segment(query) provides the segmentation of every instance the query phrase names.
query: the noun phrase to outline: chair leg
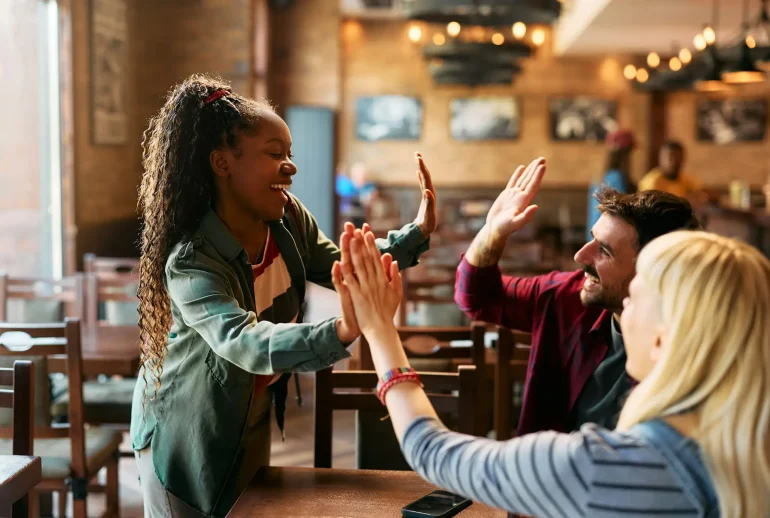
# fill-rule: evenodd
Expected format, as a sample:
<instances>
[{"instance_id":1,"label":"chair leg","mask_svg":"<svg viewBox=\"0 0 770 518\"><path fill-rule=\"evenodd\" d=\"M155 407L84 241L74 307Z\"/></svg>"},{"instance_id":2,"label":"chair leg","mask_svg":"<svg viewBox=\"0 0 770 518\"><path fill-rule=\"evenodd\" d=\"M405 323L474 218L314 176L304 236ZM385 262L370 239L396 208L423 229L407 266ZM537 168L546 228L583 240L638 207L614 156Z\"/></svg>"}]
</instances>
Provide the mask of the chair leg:
<instances>
[{"instance_id":1,"label":"chair leg","mask_svg":"<svg viewBox=\"0 0 770 518\"><path fill-rule=\"evenodd\" d=\"M106 505L106 511L109 516L119 517L119 472L118 467L119 452L118 451L112 460L106 466L106 485L105 489Z\"/></svg>"},{"instance_id":2,"label":"chair leg","mask_svg":"<svg viewBox=\"0 0 770 518\"><path fill-rule=\"evenodd\" d=\"M77 499L73 498L73 518L87 518L87 499Z\"/></svg>"},{"instance_id":3,"label":"chair leg","mask_svg":"<svg viewBox=\"0 0 770 518\"><path fill-rule=\"evenodd\" d=\"M58 492L58 505L57 518L66 518L66 512L68 492L65 490Z\"/></svg>"},{"instance_id":4,"label":"chair leg","mask_svg":"<svg viewBox=\"0 0 770 518\"><path fill-rule=\"evenodd\" d=\"M26 518L34 516L31 512L30 505L31 499L29 494L28 494L12 504L11 508L11 512L10 516L13 518Z\"/></svg>"}]
</instances>

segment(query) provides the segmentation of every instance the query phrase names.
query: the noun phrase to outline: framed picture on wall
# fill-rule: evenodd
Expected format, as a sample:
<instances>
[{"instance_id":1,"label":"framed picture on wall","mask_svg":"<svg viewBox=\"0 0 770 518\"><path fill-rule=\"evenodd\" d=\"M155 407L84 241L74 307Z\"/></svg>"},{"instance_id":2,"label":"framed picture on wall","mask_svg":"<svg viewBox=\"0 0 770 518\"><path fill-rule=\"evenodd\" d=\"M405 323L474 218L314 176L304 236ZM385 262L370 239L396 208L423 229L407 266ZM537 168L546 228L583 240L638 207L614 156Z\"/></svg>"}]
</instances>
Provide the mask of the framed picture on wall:
<instances>
[{"instance_id":1,"label":"framed picture on wall","mask_svg":"<svg viewBox=\"0 0 770 518\"><path fill-rule=\"evenodd\" d=\"M583 97L557 98L550 101L549 105L551 128L551 139L557 141L594 141L603 142L607 133L617 129L617 105L615 101Z\"/></svg>"},{"instance_id":2,"label":"framed picture on wall","mask_svg":"<svg viewBox=\"0 0 770 518\"><path fill-rule=\"evenodd\" d=\"M122 145L127 143L129 130L127 104L128 58L127 54L128 34L127 9L126 0L91 0L90 34L91 40L91 88L92 140L95 145Z\"/></svg>"},{"instance_id":3,"label":"framed picture on wall","mask_svg":"<svg viewBox=\"0 0 770 518\"><path fill-rule=\"evenodd\" d=\"M383 140L419 140L421 136L422 119L423 113L421 101L416 98L398 95L385 95L370 97L360 97L356 99L356 121L355 126L357 139L372 142Z\"/></svg>"},{"instance_id":4,"label":"framed picture on wall","mask_svg":"<svg viewBox=\"0 0 770 518\"><path fill-rule=\"evenodd\" d=\"M699 100L696 107L697 137L699 141L712 142L718 144L729 144L735 142L755 142L764 140L767 130L768 108L767 99L708 99Z\"/></svg>"},{"instance_id":5,"label":"framed picture on wall","mask_svg":"<svg viewBox=\"0 0 770 518\"><path fill-rule=\"evenodd\" d=\"M452 137L457 140L498 140L515 139L519 136L520 126L520 116L518 102L513 97L473 97L452 99L450 103L450 129Z\"/></svg>"}]
</instances>

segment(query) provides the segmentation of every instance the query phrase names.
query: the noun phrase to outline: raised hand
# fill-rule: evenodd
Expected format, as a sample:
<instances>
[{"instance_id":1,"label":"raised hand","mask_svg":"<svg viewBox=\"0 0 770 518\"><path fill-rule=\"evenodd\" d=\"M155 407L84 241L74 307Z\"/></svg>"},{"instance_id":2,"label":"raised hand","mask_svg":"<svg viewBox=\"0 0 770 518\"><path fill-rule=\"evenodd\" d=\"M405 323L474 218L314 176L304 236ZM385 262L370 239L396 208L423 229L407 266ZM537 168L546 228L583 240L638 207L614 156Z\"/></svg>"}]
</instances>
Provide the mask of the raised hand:
<instances>
[{"instance_id":1,"label":"raised hand","mask_svg":"<svg viewBox=\"0 0 770 518\"><path fill-rule=\"evenodd\" d=\"M421 188L422 194L421 202L414 222L419 228L421 232L426 238L430 236L437 226L436 194L433 185L431 175L420 153L415 153L415 157L419 169L417 173Z\"/></svg>"},{"instance_id":2,"label":"raised hand","mask_svg":"<svg viewBox=\"0 0 770 518\"><path fill-rule=\"evenodd\" d=\"M486 224L473 241L466 254L466 260L472 265L478 267L487 267L497 264L503 252L507 238L528 223L534 216L538 206L531 203L540 186L545 170L545 158L539 158L531 162L528 167L519 166L510 179L506 187L496 199L487 216Z\"/></svg>"},{"instance_id":3,"label":"raised hand","mask_svg":"<svg viewBox=\"0 0 770 518\"><path fill-rule=\"evenodd\" d=\"M506 238L523 227L534 217L537 207L531 203L540 186L545 170L545 158L538 158L530 163L527 167L519 166L511 177L506 187L496 199L487 216L487 225L494 238Z\"/></svg>"},{"instance_id":4,"label":"raised hand","mask_svg":"<svg viewBox=\"0 0 770 518\"><path fill-rule=\"evenodd\" d=\"M397 263L387 254L381 257L376 245L374 235L370 232L364 233L357 231L352 239L346 239L342 241L344 257L350 257L350 262L335 263L332 272L333 282L342 299L349 297L355 310L358 325L364 333L373 333L393 326L393 319L402 297L402 282Z\"/></svg>"}]
</instances>

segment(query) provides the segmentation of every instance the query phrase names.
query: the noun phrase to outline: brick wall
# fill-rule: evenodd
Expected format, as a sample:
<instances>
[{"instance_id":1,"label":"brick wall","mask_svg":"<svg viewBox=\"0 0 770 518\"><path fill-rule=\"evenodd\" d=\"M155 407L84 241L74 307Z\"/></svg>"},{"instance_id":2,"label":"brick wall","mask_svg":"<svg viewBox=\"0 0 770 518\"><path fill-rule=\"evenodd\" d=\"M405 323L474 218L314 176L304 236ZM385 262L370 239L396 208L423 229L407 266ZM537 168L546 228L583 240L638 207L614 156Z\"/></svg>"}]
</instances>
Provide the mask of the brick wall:
<instances>
[{"instance_id":1,"label":"brick wall","mask_svg":"<svg viewBox=\"0 0 770 518\"><path fill-rule=\"evenodd\" d=\"M139 145L139 128L135 120L129 118L129 139L126 145L95 145L92 140L90 18L92 3L88 0L72 0L72 73L74 124L74 178L75 224L77 228L75 257L79 267L85 253L92 252L104 255L132 251L134 236L127 236L125 231L127 221L131 221L136 229L136 188L139 177L135 158ZM129 48L128 66L127 105L130 111L137 101L136 91L132 82L135 70L135 57L136 12L132 2L128 2Z\"/></svg>"},{"instance_id":2,"label":"brick wall","mask_svg":"<svg viewBox=\"0 0 770 518\"><path fill-rule=\"evenodd\" d=\"M129 144L122 146L94 146L91 142L90 97L89 0L73 0L73 31L75 138L75 180L77 237L76 256L79 262L85 252L121 255L135 255L139 228L136 213L137 189L141 179L141 138L150 117L158 111L168 90L189 75L198 72L217 74L231 81L236 92L248 93L248 69L251 40L251 0L130 0L128 98L131 109Z\"/></svg>"},{"instance_id":3,"label":"brick wall","mask_svg":"<svg viewBox=\"0 0 770 518\"><path fill-rule=\"evenodd\" d=\"M547 157L549 166L546 182L553 185L578 185L587 183L604 169L605 149L598 143L563 143L551 141L548 104L552 97L585 95L617 100L620 125L635 130L640 146L634 158L634 176L643 175L646 156L649 95L632 92L621 73L624 60L611 57L600 59L556 59L544 48L537 57L525 61L525 69L512 86L481 87L477 88L434 86L419 47L412 44L406 36L407 22L347 22L342 30L343 50L342 84L343 99L339 137L342 163L347 166L358 161L366 163L370 170L385 181L398 183L414 181L413 151L421 150L440 185L477 184L501 184L517 166L541 155ZM521 116L520 138L512 141L463 142L453 140L449 133L449 103L452 98L480 95L513 96L518 100ZM356 141L354 131L356 97L380 94L401 94L419 97L423 103L423 135L419 142L382 141L378 143Z\"/></svg>"},{"instance_id":4,"label":"brick wall","mask_svg":"<svg viewBox=\"0 0 770 518\"><path fill-rule=\"evenodd\" d=\"M282 114L286 106L297 104L313 105L338 108L341 101L341 43L338 36L341 20L338 0L315 0L310 1L296 1L288 8L272 10L270 18L271 42L269 77L269 95Z\"/></svg>"},{"instance_id":5,"label":"brick wall","mask_svg":"<svg viewBox=\"0 0 770 518\"><path fill-rule=\"evenodd\" d=\"M668 93L665 98L667 118L665 130L667 137L681 141L687 150L686 170L702 179L705 184L711 186L724 186L734 179L742 179L757 188L767 181L770 173L770 120L765 141L756 143L741 143L719 146L712 143L698 141L696 131L696 106L701 95L690 92ZM764 98L770 101L770 86L766 83L757 85L749 85L734 89L730 96L756 99Z\"/></svg>"}]
</instances>

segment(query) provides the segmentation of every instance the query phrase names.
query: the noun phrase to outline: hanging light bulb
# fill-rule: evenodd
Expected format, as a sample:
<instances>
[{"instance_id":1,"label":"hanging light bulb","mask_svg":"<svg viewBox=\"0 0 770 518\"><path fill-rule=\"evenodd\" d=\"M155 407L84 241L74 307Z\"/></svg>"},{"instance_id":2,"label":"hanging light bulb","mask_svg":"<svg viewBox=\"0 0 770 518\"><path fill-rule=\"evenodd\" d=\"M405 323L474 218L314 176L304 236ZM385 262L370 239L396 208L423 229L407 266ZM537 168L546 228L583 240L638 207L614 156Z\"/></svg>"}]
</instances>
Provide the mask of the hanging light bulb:
<instances>
[{"instance_id":1,"label":"hanging light bulb","mask_svg":"<svg viewBox=\"0 0 770 518\"><path fill-rule=\"evenodd\" d=\"M693 43L696 49L700 51L704 50L707 46L706 40L705 39L703 35L699 33L694 38Z\"/></svg>"},{"instance_id":2,"label":"hanging light bulb","mask_svg":"<svg viewBox=\"0 0 770 518\"><path fill-rule=\"evenodd\" d=\"M680 61L684 64L689 64L692 60L692 54L690 50L686 48L682 48L679 53L679 57Z\"/></svg>"},{"instance_id":3,"label":"hanging light bulb","mask_svg":"<svg viewBox=\"0 0 770 518\"><path fill-rule=\"evenodd\" d=\"M412 42L417 43L422 39L422 31L421 27L417 25L414 25L409 28L408 35L409 38Z\"/></svg>"},{"instance_id":4,"label":"hanging light bulb","mask_svg":"<svg viewBox=\"0 0 770 518\"><path fill-rule=\"evenodd\" d=\"M492 37L492 42L496 45L503 45L505 41L505 37L500 33L495 33Z\"/></svg>"},{"instance_id":5,"label":"hanging light bulb","mask_svg":"<svg viewBox=\"0 0 770 518\"><path fill-rule=\"evenodd\" d=\"M636 76L636 80L640 83L645 83L649 78L649 74L647 70L643 68L641 68L637 70Z\"/></svg>"},{"instance_id":6,"label":"hanging light bulb","mask_svg":"<svg viewBox=\"0 0 770 518\"><path fill-rule=\"evenodd\" d=\"M433 36L433 43L438 46L443 46L446 41L446 39L444 35L440 33L438 33Z\"/></svg>"},{"instance_id":7,"label":"hanging light bulb","mask_svg":"<svg viewBox=\"0 0 770 518\"><path fill-rule=\"evenodd\" d=\"M461 31L461 26L459 22L453 21L454 22L450 22L447 26L447 32L450 36L455 37L459 35Z\"/></svg>"},{"instance_id":8,"label":"hanging light bulb","mask_svg":"<svg viewBox=\"0 0 770 518\"><path fill-rule=\"evenodd\" d=\"M669 61L669 68L673 71L678 71L682 69L682 63L678 57L672 57Z\"/></svg>"},{"instance_id":9,"label":"hanging light bulb","mask_svg":"<svg viewBox=\"0 0 770 518\"><path fill-rule=\"evenodd\" d=\"M631 64L628 64L624 69L624 77L629 80L633 80L636 76L637 70L635 66Z\"/></svg>"},{"instance_id":10,"label":"hanging light bulb","mask_svg":"<svg viewBox=\"0 0 770 518\"><path fill-rule=\"evenodd\" d=\"M751 49L755 48L757 44L755 39L752 35L748 35L745 40L746 45Z\"/></svg>"},{"instance_id":11,"label":"hanging light bulb","mask_svg":"<svg viewBox=\"0 0 770 518\"><path fill-rule=\"evenodd\" d=\"M647 64L652 68L656 68L660 63L660 59L659 55L655 52L650 52L647 57Z\"/></svg>"},{"instance_id":12,"label":"hanging light bulb","mask_svg":"<svg viewBox=\"0 0 770 518\"><path fill-rule=\"evenodd\" d=\"M532 36L532 41L534 45L539 47L544 43L545 39L545 32L542 28L538 28L533 31Z\"/></svg>"},{"instance_id":13,"label":"hanging light bulb","mask_svg":"<svg viewBox=\"0 0 770 518\"><path fill-rule=\"evenodd\" d=\"M715 43L716 39L716 33L714 29L708 24L703 30L702 34L707 45L711 45Z\"/></svg>"},{"instance_id":14,"label":"hanging light bulb","mask_svg":"<svg viewBox=\"0 0 770 518\"><path fill-rule=\"evenodd\" d=\"M748 38L750 34L749 7L749 0L744 0L743 27L744 31L743 34L744 40L740 50L740 57L738 62L729 69L722 72L722 80L730 84L745 84L762 82L767 79L765 73L757 68L754 63L751 54Z\"/></svg>"},{"instance_id":15,"label":"hanging light bulb","mask_svg":"<svg viewBox=\"0 0 770 518\"><path fill-rule=\"evenodd\" d=\"M513 24L512 29L513 36L517 39L522 39L526 35L527 27L523 22L517 22Z\"/></svg>"}]
</instances>

